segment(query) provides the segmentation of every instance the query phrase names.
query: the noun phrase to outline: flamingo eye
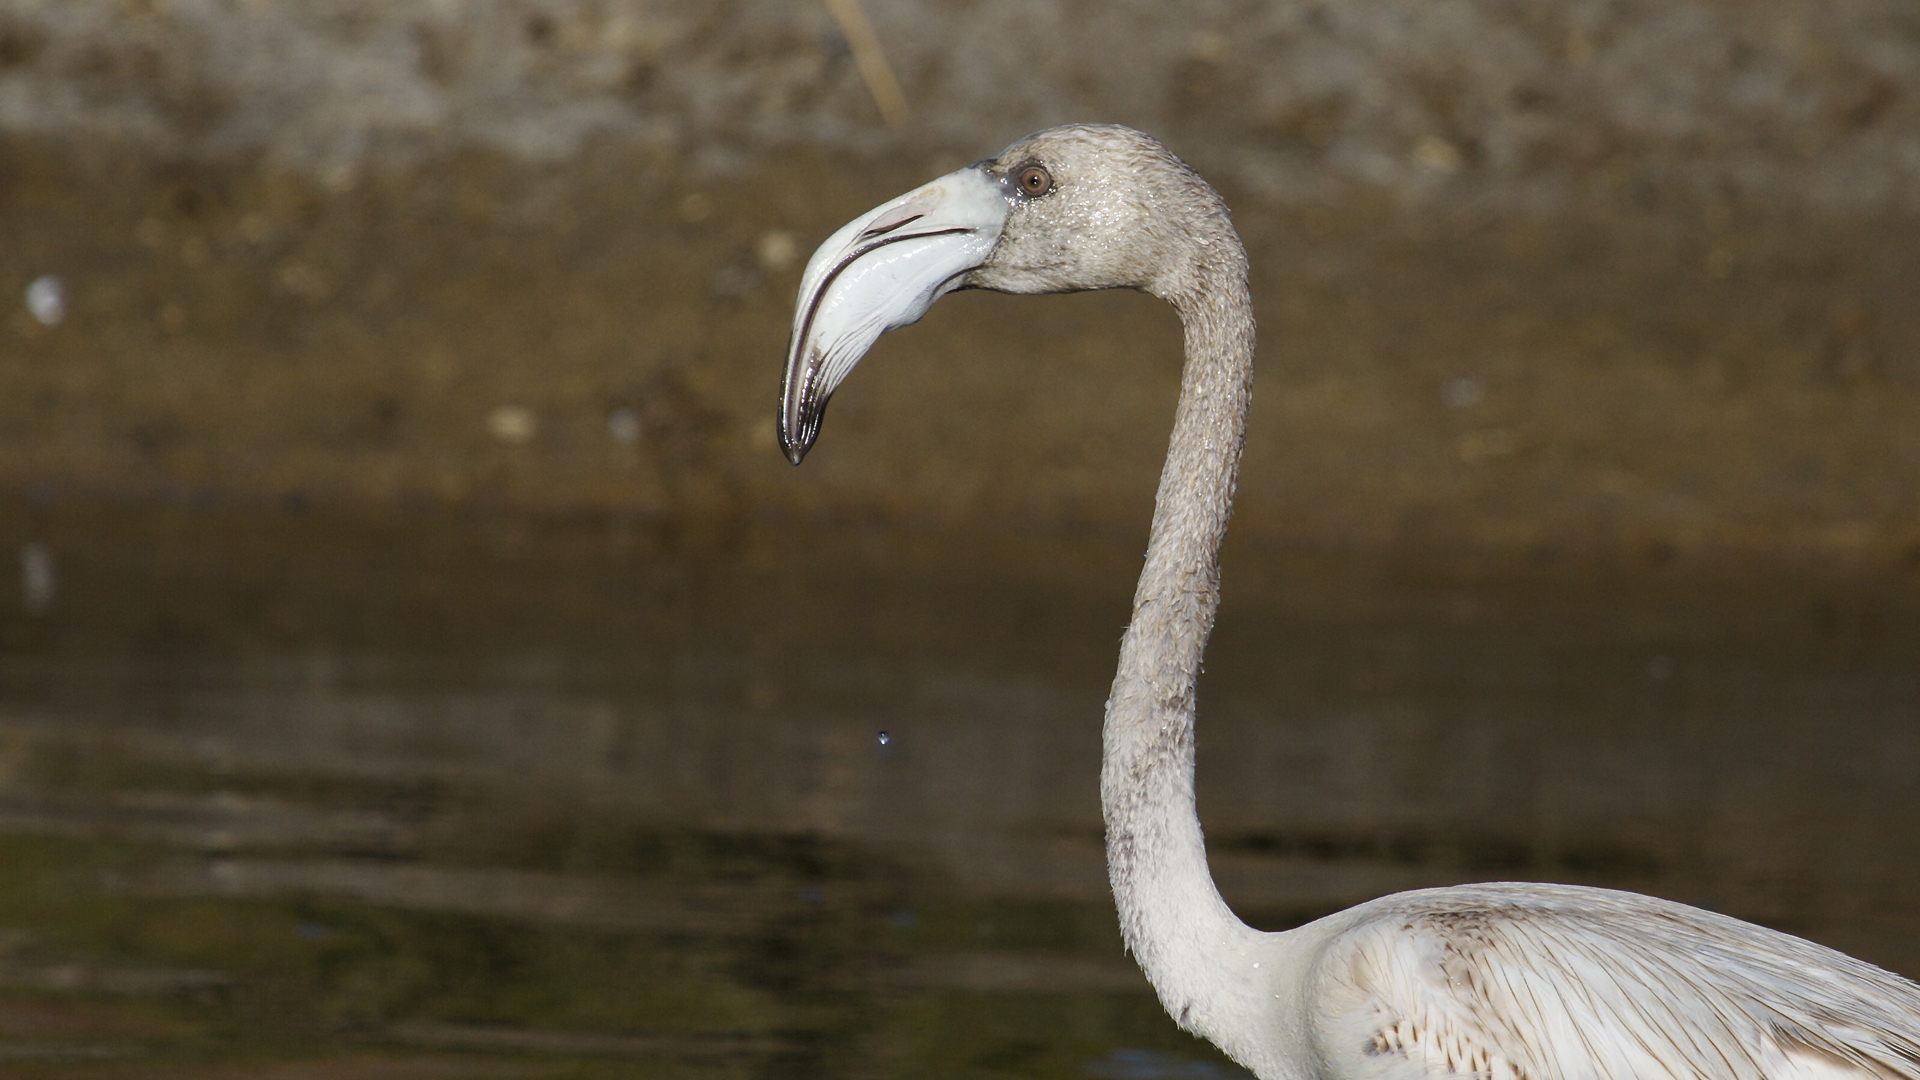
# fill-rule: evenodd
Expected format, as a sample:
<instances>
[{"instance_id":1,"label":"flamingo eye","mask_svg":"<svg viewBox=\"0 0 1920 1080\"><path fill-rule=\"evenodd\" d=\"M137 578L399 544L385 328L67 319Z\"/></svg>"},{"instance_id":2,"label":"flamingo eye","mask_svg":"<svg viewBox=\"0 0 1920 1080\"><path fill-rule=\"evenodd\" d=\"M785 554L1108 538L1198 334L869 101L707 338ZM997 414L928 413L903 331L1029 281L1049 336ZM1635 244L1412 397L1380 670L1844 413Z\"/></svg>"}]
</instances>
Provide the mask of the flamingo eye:
<instances>
[{"instance_id":1,"label":"flamingo eye","mask_svg":"<svg viewBox=\"0 0 1920 1080\"><path fill-rule=\"evenodd\" d=\"M1052 189L1053 181L1049 173L1043 168L1037 165L1030 165L1020 170L1016 177L1016 183L1022 193L1030 197L1044 195Z\"/></svg>"}]
</instances>

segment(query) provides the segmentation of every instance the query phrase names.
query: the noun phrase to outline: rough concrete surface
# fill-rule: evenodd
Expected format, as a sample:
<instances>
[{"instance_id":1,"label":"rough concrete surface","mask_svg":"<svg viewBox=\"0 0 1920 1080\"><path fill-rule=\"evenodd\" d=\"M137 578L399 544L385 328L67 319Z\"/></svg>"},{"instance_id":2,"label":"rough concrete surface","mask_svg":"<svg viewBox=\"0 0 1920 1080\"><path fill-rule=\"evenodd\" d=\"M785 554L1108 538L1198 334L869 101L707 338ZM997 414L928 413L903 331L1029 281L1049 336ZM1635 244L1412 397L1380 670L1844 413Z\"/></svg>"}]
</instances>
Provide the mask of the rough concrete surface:
<instances>
[{"instance_id":1,"label":"rough concrete surface","mask_svg":"<svg viewBox=\"0 0 1920 1080\"><path fill-rule=\"evenodd\" d=\"M1069 3L866 0L866 12L914 113L899 130L885 126L838 23L814 3L0 1L0 289L12 308L0 344L0 482L46 496L461 503L683 517L783 512L1103 531L1141 530L1172 407L1179 335L1171 313L1137 294L1043 299L959 295L882 345L836 400L819 451L795 472L771 448L772 401L799 262L835 225L911 184L1054 121L1112 119L1158 133L1223 188L1253 255L1264 342L1239 529L1305 543L1846 552L1920 564L1920 13L1898 0L1833 3Z\"/></svg>"}]
</instances>

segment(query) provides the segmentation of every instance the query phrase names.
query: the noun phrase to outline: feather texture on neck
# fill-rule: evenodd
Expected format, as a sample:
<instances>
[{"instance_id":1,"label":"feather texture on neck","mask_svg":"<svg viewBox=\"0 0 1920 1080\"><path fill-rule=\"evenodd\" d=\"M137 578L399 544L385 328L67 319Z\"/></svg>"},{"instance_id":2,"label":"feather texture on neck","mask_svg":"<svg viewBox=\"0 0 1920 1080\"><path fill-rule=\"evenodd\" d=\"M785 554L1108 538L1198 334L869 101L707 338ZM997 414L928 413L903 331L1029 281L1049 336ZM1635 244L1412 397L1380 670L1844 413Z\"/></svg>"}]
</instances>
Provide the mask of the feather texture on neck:
<instances>
[{"instance_id":1,"label":"feather texture on neck","mask_svg":"<svg viewBox=\"0 0 1920 1080\"><path fill-rule=\"evenodd\" d=\"M1193 258L1168 270L1151 290L1173 303L1184 321L1186 361L1168 456L1160 481L1148 548L1106 713L1102 789L1110 877L1125 939L1170 1012L1188 1030L1214 1038L1228 1018L1262 998L1250 966L1263 936L1244 925L1226 906L1210 876L1194 795L1195 685L1219 601L1218 554L1231 509L1250 396L1255 333L1243 249L1215 195L1206 221L1198 222Z\"/></svg>"}]
</instances>

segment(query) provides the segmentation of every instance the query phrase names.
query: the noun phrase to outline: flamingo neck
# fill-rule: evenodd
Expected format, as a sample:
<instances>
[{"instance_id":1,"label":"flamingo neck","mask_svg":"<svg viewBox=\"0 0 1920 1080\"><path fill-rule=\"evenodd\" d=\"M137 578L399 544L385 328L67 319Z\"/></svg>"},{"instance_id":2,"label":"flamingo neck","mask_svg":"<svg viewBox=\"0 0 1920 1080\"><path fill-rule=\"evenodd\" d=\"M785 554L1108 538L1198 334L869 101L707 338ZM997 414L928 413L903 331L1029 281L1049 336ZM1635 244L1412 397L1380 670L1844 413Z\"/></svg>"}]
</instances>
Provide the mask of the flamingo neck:
<instances>
[{"instance_id":1,"label":"flamingo neck","mask_svg":"<svg viewBox=\"0 0 1920 1080\"><path fill-rule=\"evenodd\" d=\"M1186 364L1169 450L1158 490L1149 543L1105 716L1102 794L1110 877L1125 942L1180 1025L1234 1053L1235 1020L1257 1004L1261 938L1230 911L1211 879L1194 799L1195 683L1219 602L1218 555L1231 509L1250 396L1254 333L1244 251L1222 213L1194 265L1155 291L1175 304L1185 327Z\"/></svg>"}]
</instances>

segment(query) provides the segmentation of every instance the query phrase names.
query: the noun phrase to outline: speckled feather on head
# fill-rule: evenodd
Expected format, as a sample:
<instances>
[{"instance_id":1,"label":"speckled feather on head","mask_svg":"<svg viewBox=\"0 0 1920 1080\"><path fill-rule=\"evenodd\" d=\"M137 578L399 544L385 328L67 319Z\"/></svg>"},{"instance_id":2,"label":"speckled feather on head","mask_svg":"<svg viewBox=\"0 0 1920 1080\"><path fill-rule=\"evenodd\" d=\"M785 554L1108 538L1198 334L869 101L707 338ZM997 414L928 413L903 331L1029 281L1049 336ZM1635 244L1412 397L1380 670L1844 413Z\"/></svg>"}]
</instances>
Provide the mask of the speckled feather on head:
<instances>
[{"instance_id":1,"label":"speckled feather on head","mask_svg":"<svg viewBox=\"0 0 1920 1080\"><path fill-rule=\"evenodd\" d=\"M1500 882L1388 895L1283 934L1253 931L1229 910L1210 877L1194 796L1194 684L1219 601L1218 552L1230 514L1249 401L1255 338L1244 250L1216 192L1151 137L1122 127L1077 125L1043 131L859 217L820 247L803 278L781 407L781 442L796 464L812 444L826 400L879 334L915 322L939 296L962 286L1031 294L1133 286L1172 302L1185 324L1186 365L1143 569L1106 713L1101 785L1112 887L1125 940L1171 1015L1265 1079L1478 1077L1512 1080L1920 1078L1920 985L1819 945L1717 914L1636 894L1568 886Z\"/></svg>"}]
</instances>

